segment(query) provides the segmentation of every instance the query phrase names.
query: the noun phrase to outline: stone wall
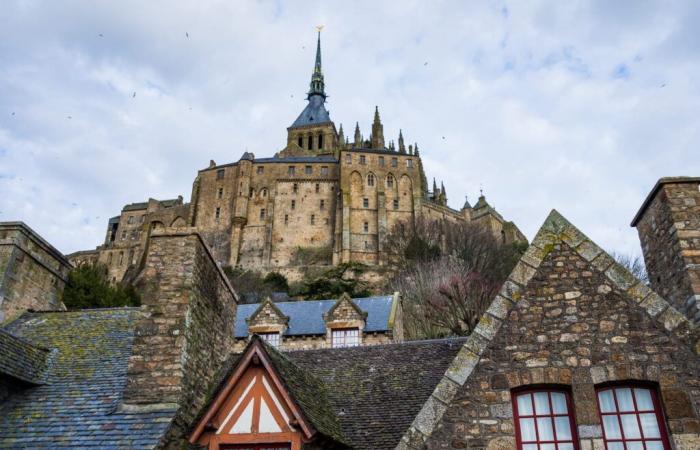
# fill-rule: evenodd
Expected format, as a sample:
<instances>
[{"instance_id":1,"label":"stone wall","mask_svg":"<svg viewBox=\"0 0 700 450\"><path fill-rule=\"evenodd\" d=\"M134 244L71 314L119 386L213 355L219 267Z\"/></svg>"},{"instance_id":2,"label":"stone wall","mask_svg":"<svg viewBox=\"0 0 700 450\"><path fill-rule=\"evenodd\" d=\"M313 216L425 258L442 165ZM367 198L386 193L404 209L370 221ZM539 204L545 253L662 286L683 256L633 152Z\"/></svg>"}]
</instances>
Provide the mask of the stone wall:
<instances>
[{"instance_id":1,"label":"stone wall","mask_svg":"<svg viewBox=\"0 0 700 450\"><path fill-rule=\"evenodd\" d=\"M137 276L136 285L141 294L144 316L136 325L132 355L129 360L127 383L124 393L122 408L139 410L153 408L176 409L177 413L165 441L165 447L175 447L204 403L207 389L220 365L234 344L231 331L235 321L237 297L223 273L216 264L210 252L198 234L169 232L164 234L154 233L151 237L143 271Z\"/></svg>"},{"instance_id":2,"label":"stone wall","mask_svg":"<svg viewBox=\"0 0 700 450\"><path fill-rule=\"evenodd\" d=\"M60 299L64 288L71 265L63 255L22 222L2 222L0 226L0 323L10 320L28 309L41 310L60 310L65 308Z\"/></svg>"},{"instance_id":3,"label":"stone wall","mask_svg":"<svg viewBox=\"0 0 700 450\"><path fill-rule=\"evenodd\" d=\"M680 178L663 178L658 182L632 224L637 227L652 288L669 301L680 311L684 312L689 319L700 325L700 178Z\"/></svg>"}]
</instances>

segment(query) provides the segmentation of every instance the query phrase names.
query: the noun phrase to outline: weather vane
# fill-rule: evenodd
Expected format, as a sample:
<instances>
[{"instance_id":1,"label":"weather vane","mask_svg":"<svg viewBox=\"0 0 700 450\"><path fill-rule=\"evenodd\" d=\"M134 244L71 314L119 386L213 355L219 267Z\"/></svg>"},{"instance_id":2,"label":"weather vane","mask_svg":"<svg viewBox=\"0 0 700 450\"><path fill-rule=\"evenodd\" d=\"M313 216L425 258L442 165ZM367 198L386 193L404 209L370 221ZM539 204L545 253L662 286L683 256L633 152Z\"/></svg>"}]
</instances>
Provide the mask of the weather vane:
<instances>
[{"instance_id":1,"label":"weather vane","mask_svg":"<svg viewBox=\"0 0 700 450\"><path fill-rule=\"evenodd\" d=\"M324 27L324 25L317 25L316 28L316 30L320 33Z\"/></svg>"}]
</instances>

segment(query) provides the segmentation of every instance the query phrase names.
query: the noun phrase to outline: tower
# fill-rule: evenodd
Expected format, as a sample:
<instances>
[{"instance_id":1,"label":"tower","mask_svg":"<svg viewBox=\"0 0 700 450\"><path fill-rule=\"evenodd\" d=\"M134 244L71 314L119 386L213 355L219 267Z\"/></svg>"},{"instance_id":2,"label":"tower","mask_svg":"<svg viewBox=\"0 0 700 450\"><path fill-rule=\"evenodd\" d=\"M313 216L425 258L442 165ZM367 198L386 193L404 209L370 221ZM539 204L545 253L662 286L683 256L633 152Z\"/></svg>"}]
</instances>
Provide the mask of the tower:
<instances>
[{"instance_id":1,"label":"tower","mask_svg":"<svg viewBox=\"0 0 700 450\"><path fill-rule=\"evenodd\" d=\"M380 120L378 109L377 105L375 108L374 118L372 126L371 145L372 149L384 149L385 145L383 133L383 126Z\"/></svg>"}]
</instances>

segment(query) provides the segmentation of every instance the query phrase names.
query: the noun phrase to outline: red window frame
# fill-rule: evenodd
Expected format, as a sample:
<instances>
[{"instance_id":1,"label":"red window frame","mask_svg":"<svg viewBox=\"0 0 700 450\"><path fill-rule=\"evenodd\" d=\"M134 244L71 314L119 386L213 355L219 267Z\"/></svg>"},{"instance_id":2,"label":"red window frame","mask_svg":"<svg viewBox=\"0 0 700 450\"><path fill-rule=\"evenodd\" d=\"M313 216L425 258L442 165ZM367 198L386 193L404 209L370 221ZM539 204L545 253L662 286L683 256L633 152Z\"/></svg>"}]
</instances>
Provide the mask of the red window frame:
<instances>
[{"instance_id":1,"label":"red window frame","mask_svg":"<svg viewBox=\"0 0 700 450\"><path fill-rule=\"evenodd\" d=\"M579 450L579 442L577 434L577 428L573 405L572 397L570 391L564 388L552 387L534 387L530 388L516 390L511 392L511 397L513 412L513 421L515 426L516 442L518 450L523 450L525 445L535 445L538 450L541 450L543 444L552 444L555 450L559 450L559 444L572 444L573 450ZM533 419L536 436L536 440L523 442L521 433L520 420L529 418ZM555 417L568 417L571 439L563 440L557 440L556 424ZM538 418L546 418L551 418L552 432L554 440L539 440ZM535 409L534 398L535 393L547 393L549 405L549 414L538 414ZM566 414L554 413L551 393L557 393L565 395L567 411ZM522 395L530 394L532 414L521 414L519 411L517 398Z\"/></svg>"},{"instance_id":2,"label":"red window frame","mask_svg":"<svg viewBox=\"0 0 700 450\"><path fill-rule=\"evenodd\" d=\"M609 443L622 443L622 448L628 448L627 442L642 442L642 450L647 450L647 442L652 441L660 441L664 450L669 450L671 449L665 420L656 386L644 383L617 383L596 388L596 398L603 436L606 447L606 449L610 449ZM659 430L659 438L653 437L649 438L645 437L640 415L654 413L656 418ZM626 438L621 417L623 415L629 415L634 413L640 434L640 438ZM634 411L621 411L616 390L626 388L631 389ZM604 416L616 416L621 438L608 438L606 432L604 421ZM649 391L652 400L653 410L646 409L640 410L638 406L637 397L634 389L644 389ZM615 404L615 412L603 412L601 405L599 394L605 391L612 391Z\"/></svg>"}]
</instances>

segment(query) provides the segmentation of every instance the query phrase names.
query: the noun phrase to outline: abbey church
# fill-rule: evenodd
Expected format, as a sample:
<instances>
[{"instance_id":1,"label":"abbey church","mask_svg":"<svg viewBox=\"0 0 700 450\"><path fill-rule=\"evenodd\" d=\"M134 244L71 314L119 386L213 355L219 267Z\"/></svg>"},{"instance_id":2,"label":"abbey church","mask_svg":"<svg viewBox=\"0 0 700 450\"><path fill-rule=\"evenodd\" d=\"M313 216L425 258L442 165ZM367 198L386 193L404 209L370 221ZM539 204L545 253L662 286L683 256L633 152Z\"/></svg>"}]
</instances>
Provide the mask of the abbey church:
<instances>
[{"instance_id":1,"label":"abbey church","mask_svg":"<svg viewBox=\"0 0 700 450\"><path fill-rule=\"evenodd\" d=\"M336 127L325 105L327 95L322 67L320 32L319 32L314 66L305 108L288 128L286 146L271 157L259 157L246 151L237 162L221 164L211 161L208 167L199 171L193 183L191 203L183 203L182 197L163 201L153 200L125 205L119 216L110 219L104 243L95 250L74 253L68 257L75 264L98 261L108 266L110 279L117 282L136 270L145 248L150 231L168 228L194 228L205 238L219 265L283 271L304 265L310 254L316 265L335 265L345 262L360 262L373 266L386 265L386 238L396 224L421 215L430 219L473 222L484 226L504 242L525 241L524 236L512 222L507 221L481 196L473 206L466 202L460 211L448 207L445 186L428 183L417 144L406 144L403 133L399 133L396 143L385 137L379 110L375 106L371 134L366 139L356 123L353 138L346 137L342 125Z\"/></svg>"}]
</instances>

